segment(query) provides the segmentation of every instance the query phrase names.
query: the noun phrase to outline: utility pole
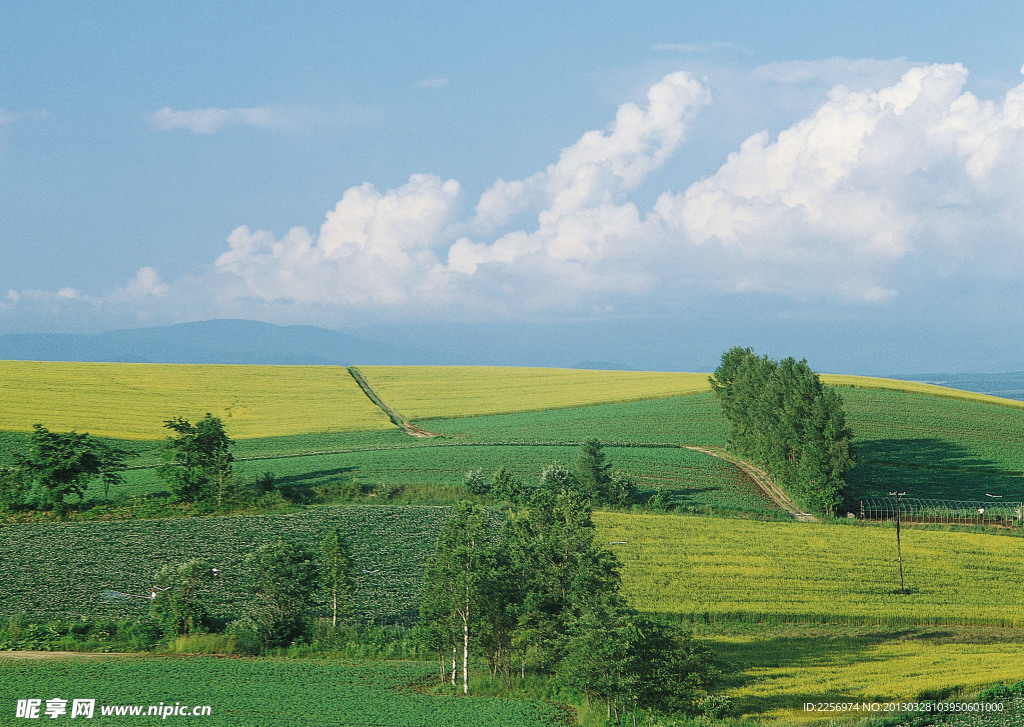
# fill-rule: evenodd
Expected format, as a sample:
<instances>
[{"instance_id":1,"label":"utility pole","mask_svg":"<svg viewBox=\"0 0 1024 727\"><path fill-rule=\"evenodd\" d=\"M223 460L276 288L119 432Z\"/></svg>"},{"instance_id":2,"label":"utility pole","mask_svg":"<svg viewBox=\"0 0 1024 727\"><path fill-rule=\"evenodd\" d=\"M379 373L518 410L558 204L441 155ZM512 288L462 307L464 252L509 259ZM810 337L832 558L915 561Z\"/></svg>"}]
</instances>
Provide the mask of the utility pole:
<instances>
[{"instance_id":1,"label":"utility pole","mask_svg":"<svg viewBox=\"0 0 1024 727\"><path fill-rule=\"evenodd\" d=\"M901 595L905 595L904 580L902 564L900 533L900 498L906 495L906 492L891 492L888 494L896 496L896 531L898 554L900 581L900 587Z\"/></svg>"}]
</instances>

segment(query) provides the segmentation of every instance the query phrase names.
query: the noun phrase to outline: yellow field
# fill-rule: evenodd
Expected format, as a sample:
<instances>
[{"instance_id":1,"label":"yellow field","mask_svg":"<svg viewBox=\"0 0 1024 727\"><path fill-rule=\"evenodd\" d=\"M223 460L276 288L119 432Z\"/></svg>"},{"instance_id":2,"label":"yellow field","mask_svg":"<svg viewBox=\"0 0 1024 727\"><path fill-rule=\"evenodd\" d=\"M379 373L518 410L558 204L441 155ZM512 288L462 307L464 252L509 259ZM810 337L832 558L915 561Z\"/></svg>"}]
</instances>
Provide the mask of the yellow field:
<instances>
[{"instance_id":1,"label":"yellow field","mask_svg":"<svg viewBox=\"0 0 1024 727\"><path fill-rule=\"evenodd\" d=\"M359 366L369 383L385 402L411 420L511 413L668 397L709 391L708 374L501 367L381 366Z\"/></svg>"},{"instance_id":2,"label":"yellow field","mask_svg":"<svg viewBox=\"0 0 1024 727\"><path fill-rule=\"evenodd\" d=\"M738 659L743 685L727 690L744 716L788 725L845 718L853 720L866 716L893 716L884 712L886 704L921 702L940 697L945 701L963 702L965 697L998 682L1011 683L1024 679L1024 643L986 643L987 639L999 640L998 635L982 634L969 643L944 643L944 632L910 632L904 639L880 641L823 636L815 638L769 638L745 636L711 636L708 644L727 659ZM804 703L855 703L861 708L840 713L804 709ZM877 711L864 711L864 705L878 703Z\"/></svg>"},{"instance_id":3,"label":"yellow field","mask_svg":"<svg viewBox=\"0 0 1024 727\"><path fill-rule=\"evenodd\" d=\"M245 366L1 361L0 366L0 431L30 431L35 422L55 431L76 430L94 435L130 439L161 439L168 434L163 421L179 416L195 421L209 412L223 419L227 434L234 439L334 431L376 430L393 428L389 420L365 395L344 367L318 366Z\"/></svg>"},{"instance_id":4,"label":"yellow field","mask_svg":"<svg viewBox=\"0 0 1024 727\"><path fill-rule=\"evenodd\" d=\"M623 592L634 607L645 611L707 614L737 617L769 614L799 618L803 616L833 620L880 621L1024 626L1024 538L903 528L902 543L907 595L900 595L894 531L893 527L752 521L663 515L635 515L595 513L599 542L626 542L612 547L623 563Z\"/></svg>"}]
</instances>

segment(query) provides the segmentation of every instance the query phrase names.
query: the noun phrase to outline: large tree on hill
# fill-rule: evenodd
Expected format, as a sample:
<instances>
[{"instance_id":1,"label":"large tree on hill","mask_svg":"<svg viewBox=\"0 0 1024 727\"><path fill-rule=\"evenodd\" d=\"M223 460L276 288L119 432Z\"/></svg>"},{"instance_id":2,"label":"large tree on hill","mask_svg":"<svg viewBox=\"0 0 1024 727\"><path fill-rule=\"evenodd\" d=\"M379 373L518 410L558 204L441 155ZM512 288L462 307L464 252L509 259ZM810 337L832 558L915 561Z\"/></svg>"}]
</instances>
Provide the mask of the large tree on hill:
<instances>
[{"instance_id":1,"label":"large tree on hill","mask_svg":"<svg viewBox=\"0 0 1024 727\"><path fill-rule=\"evenodd\" d=\"M219 506L223 501L231 482L233 456L230 450L233 442L226 434L221 420L207 412L205 417L194 425L181 417L165 421L165 427L175 432L166 441L161 454L166 464L158 468L157 472L169 485L175 498L183 502L216 502Z\"/></svg>"},{"instance_id":2,"label":"large tree on hill","mask_svg":"<svg viewBox=\"0 0 1024 727\"><path fill-rule=\"evenodd\" d=\"M789 358L777 362L756 355L752 349L735 347L723 354L721 363L709 381L730 426L730 446L755 460L804 507L832 515L841 502L846 474L855 462L855 451L840 397L834 390L826 388L804 360Z\"/></svg>"}]
</instances>

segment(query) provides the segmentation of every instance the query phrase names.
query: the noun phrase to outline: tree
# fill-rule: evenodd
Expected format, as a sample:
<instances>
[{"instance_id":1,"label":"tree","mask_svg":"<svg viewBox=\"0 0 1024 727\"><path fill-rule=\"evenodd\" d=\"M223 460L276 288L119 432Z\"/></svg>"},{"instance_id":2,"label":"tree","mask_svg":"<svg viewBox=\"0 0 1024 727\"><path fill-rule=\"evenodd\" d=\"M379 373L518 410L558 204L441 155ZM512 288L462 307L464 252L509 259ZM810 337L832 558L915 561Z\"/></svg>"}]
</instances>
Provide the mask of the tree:
<instances>
[{"instance_id":1,"label":"tree","mask_svg":"<svg viewBox=\"0 0 1024 727\"><path fill-rule=\"evenodd\" d=\"M453 650L452 682L455 681L455 650L461 634L463 693L468 694L471 627L486 594L482 586L494 555L487 537L488 518L483 509L466 502L457 504L453 517L446 522L439 534L426 570L423 603L421 607L421 623L436 625L435 634L446 632Z\"/></svg>"},{"instance_id":2,"label":"tree","mask_svg":"<svg viewBox=\"0 0 1024 727\"><path fill-rule=\"evenodd\" d=\"M86 433L81 434L74 431L66 433L52 432L36 423L29 437L32 449L28 456L18 454L15 461L28 481L28 491L27 498L30 504L62 513L65 507L66 498L73 495L82 500L90 481L98 476L104 478L105 493L111 484L121 482L120 474L124 469L124 452L100 443Z\"/></svg>"},{"instance_id":3,"label":"tree","mask_svg":"<svg viewBox=\"0 0 1024 727\"><path fill-rule=\"evenodd\" d=\"M524 487L507 466L502 466L494 475L491 491L492 496L498 501L516 504L522 503L525 493Z\"/></svg>"},{"instance_id":4,"label":"tree","mask_svg":"<svg viewBox=\"0 0 1024 727\"><path fill-rule=\"evenodd\" d=\"M339 612L343 618L352 614L353 606L354 582L352 576L352 559L349 544L344 531L340 526L336 527L326 535L321 545L321 553L323 561L322 573L325 584L331 591L332 609L332 625L337 626Z\"/></svg>"},{"instance_id":5,"label":"tree","mask_svg":"<svg viewBox=\"0 0 1024 727\"><path fill-rule=\"evenodd\" d=\"M841 398L834 390L826 388L805 361L788 358L778 362L756 355L752 349L735 347L723 354L721 363L711 379L712 389L730 426L730 446L755 460L804 507L831 515L842 501L846 474L856 461L852 432L847 426Z\"/></svg>"},{"instance_id":6,"label":"tree","mask_svg":"<svg viewBox=\"0 0 1024 727\"><path fill-rule=\"evenodd\" d=\"M158 468L157 472L169 485L176 499L183 502L215 502L220 507L231 482L233 456L230 450L233 443L226 434L221 420L207 412L205 417L195 425L180 417L165 421L165 427L176 433L168 437L161 454L166 464Z\"/></svg>"},{"instance_id":7,"label":"tree","mask_svg":"<svg viewBox=\"0 0 1024 727\"><path fill-rule=\"evenodd\" d=\"M611 464L607 462L600 440L592 438L587 440L580 446L575 463L574 472L577 483L582 491L590 494L593 499L598 502L606 502L609 488L612 480Z\"/></svg>"},{"instance_id":8,"label":"tree","mask_svg":"<svg viewBox=\"0 0 1024 727\"><path fill-rule=\"evenodd\" d=\"M272 647L288 644L306 631L306 613L311 606L318 582L318 570L312 554L304 546L279 538L263 545L247 557L247 564L254 570L256 604L250 616L258 626L260 640L266 646Z\"/></svg>"},{"instance_id":9,"label":"tree","mask_svg":"<svg viewBox=\"0 0 1024 727\"><path fill-rule=\"evenodd\" d=\"M181 564L164 566L157 574L155 579L157 595L151 606L151 612L165 634L171 637L206 631L209 618L206 610L198 599L198 592L202 585L213 580L214 576L212 567L207 561L200 559L192 559Z\"/></svg>"},{"instance_id":10,"label":"tree","mask_svg":"<svg viewBox=\"0 0 1024 727\"><path fill-rule=\"evenodd\" d=\"M489 493L491 489L491 485L486 480L481 469L467 471L464 476L464 485L470 494L477 495L485 495Z\"/></svg>"},{"instance_id":11,"label":"tree","mask_svg":"<svg viewBox=\"0 0 1024 727\"><path fill-rule=\"evenodd\" d=\"M556 682L585 697L589 706L595 699L607 704L607 716L618 722L621 714L630 710L649 709L669 713L689 711L722 674L714 665L712 652L679 627L652 619L620 604L598 602L579 615L570 625L564 638L563 655L557 667Z\"/></svg>"},{"instance_id":12,"label":"tree","mask_svg":"<svg viewBox=\"0 0 1024 727\"><path fill-rule=\"evenodd\" d=\"M18 467L0 466L0 511L12 510L25 505L28 492L28 484L22 470Z\"/></svg>"}]
</instances>

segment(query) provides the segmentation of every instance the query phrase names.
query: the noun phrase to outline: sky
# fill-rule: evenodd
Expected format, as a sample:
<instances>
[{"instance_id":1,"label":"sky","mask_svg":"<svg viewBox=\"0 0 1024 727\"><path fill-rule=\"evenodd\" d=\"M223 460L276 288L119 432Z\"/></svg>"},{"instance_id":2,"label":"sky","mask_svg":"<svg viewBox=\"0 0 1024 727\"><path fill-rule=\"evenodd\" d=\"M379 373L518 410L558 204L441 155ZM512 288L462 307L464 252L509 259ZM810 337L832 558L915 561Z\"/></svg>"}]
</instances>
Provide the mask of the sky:
<instances>
[{"instance_id":1,"label":"sky","mask_svg":"<svg viewBox=\"0 0 1024 727\"><path fill-rule=\"evenodd\" d=\"M818 370L867 374L1024 371L1021 313L1024 307L1024 16L1015 2L675 2L79 3L14 1L0 5L0 333L91 332L221 318L316 325L419 345L464 347L483 362L498 362L502 346L518 348L517 362L556 365L584 357L640 368L707 369L733 344L778 357L806 358Z\"/></svg>"}]
</instances>

